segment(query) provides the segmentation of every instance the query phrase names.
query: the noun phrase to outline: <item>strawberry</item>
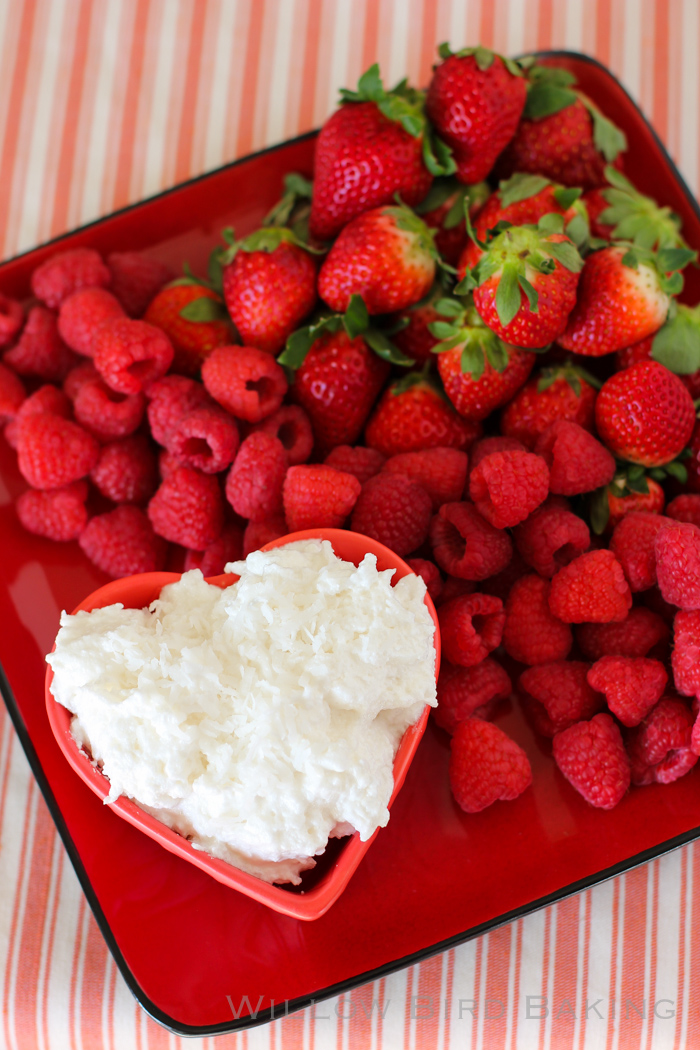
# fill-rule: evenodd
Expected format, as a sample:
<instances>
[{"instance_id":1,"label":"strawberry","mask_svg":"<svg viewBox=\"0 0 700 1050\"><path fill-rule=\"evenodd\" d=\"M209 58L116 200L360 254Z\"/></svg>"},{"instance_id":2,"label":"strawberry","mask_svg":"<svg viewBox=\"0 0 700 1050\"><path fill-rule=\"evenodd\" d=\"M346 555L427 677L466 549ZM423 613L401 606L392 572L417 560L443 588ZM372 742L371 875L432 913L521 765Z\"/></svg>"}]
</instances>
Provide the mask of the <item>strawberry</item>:
<instances>
[{"instance_id":1,"label":"strawberry","mask_svg":"<svg viewBox=\"0 0 700 1050\"><path fill-rule=\"evenodd\" d=\"M680 379L657 361L642 362L612 376L604 383L596 402L596 425L601 439L616 456L643 466L659 467L672 461L679 455L690 440L695 422L695 408L690 394Z\"/></svg>"},{"instance_id":2,"label":"strawberry","mask_svg":"<svg viewBox=\"0 0 700 1050\"><path fill-rule=\"evenodd\" d=\"M273 353L281 350L290 334L311 311L316 301L316 265L311 255L291 231L284 227L263 227L243 240L234 244L220 256L223 266L223 295L230 315L245 345Z\"/></svg>"},{"instance_id":3,"label":"strawberry","mask_svg":"<svg viewBox=\"0 0 700 1050\"><path fill-rule=\"evenodd\" d=\"M380 314L403 309L419 301L429 290L434 280L437 253L431 231L415 213L403 206L386 206L365 212L353 220L343 229L326 258L319 273L318 287L321 298L334 310L342 312L348 308L352 294L361 295L370 314Z\"/></svg>"},{"instance_id":4,"label":"strawberry","mask_svg":"<svg viewBox=\"0 0 700 1050\"><path fill-rule=\"evenodd\" d=\"M599 381L568 361L561 366L544 369L521 388L502 412L500 430L502 434L519 439L529 448L533 449L539 435L553 422L558 419L573 421L588 430L593 431L596 390L600 386Z\"/></svg>"},{"instance_id":5,"label":"strawberry","mask_svg":"<svg viewBox=\"0 0 700 1050\"><path fill-rule=\"evenodd\" d=\"M432 351L438 354L438 369L447 395L459 414L469 421L482 421L495 409L506 403L527 380L535 361L535 353L506 345L493 331L486 327L472 304L455 299L442 299L435 306L447 320L438 322L429 326L433 334L442 341Z\"/></svg>"},{"instance_id":6,"label":"strawberry","mask_svg":"<svg viewBox=\"0 0 700 1050\"><path fill-rule=\"evenodd\" d=\"M678 270L695 256L686 249L662 249L656 254L631 247L615 245L593 253L586 260L581 276L577 303L570 316L565 330L556 340L565 349L588 356L601 356L634 344L657 331L663 325L668 313L672 294L678 294L684 282Z\"/></svg>"},{"instance_id":7,"label":"strawberry","mask_svg":"<svg viewBox=\"0 0 700 1050\"><path fill-rule=\"evenodd\" d=\"M366 444L388 456L440 447L465 450L481 435L481 428L477 423L465 421L457 414L439 389L422 373L410 373L390 386L379 402L366 427L365 438Z\"/></svg>"},{"instance_id":8,"label":"strawberry","mask_svg":"<svg viewBox=\"0 0 700 1050\"><path fill-rule=\"evenodd\" d=\"M427 196L415 209L425 222L434 232L435 245L442 259L451 266L456 266L461 254L467 243L467 234L464 223L465 207L469 210L470 215L473 219L489 197L490 189L487 182L480 182L470 186L464 186L454 177L435 180Z\"/></svg>"},{"instance_id":9,"label":"strawberry","mask_svg":"<svg viewBox=\"0 0 700 1050\"><path fill-rule=\"evenodd\" d=\"M581 191L576 188L561 186L539 175L518 173L500 183L498 190L491 195L482 208L478 211L473 223L476 236L480 241L486 241L489 230L494 229L499 222L506 222L516 226L538 223L546 215L552 213L562 215L566 234L578 245L586 240L589 232L585 208L580 201ZM470 239L459 261L459 276L463 277L468 269L475 265L483 253L477 242Z\"/></svg>"},{"instance_id":10,"label":"strawberry","mask_svg":"<svg viewBox=\"0 0 700 1050\"><path fill-rule=\"evenodd\" d=\"M473 289L475 306L485 323L507 343L525 348L542 348L562 334L576 301L576 293L583 262L573 242L562 233L564 217L556 215L546 215L538 225L510 226L498 233L489 241L478 243L484 252L476 265L459 284L457 292Z\"/></svg>"},{"instance_id":11,"label":"strawberry","mask_svg":"<svg viewBox=\"0 0 700 1050\"><path fill-rule=\"evenodd\" d=\"M646 485L647 492L630 490L627 479L623 474L621 485L620 480L617 476L607 488L607 497L609 512L607 529L611 530L628 514L635 512L641 512L661 514L665 505L665 494L660 484L652 478L640 478L642 485Z\"/></svg>"},{"instance_id":12,"label":"strawberry","mask_svg":"<svg viewBox=\"0 0 700 1050\"><path fill-rule=\"evenodd\" d=\"M606 166L604 174L609 185L587 192L584 199L595 234L606 239L630 242L641 249L684 247L685 243L680 233L680 218L667 206L660 208L652 198L642 195L624 175L611 166Z\"/></svg>"},{"instance_id":13,"label":"strawberry","mask_svg":"<svg viewBox=\"0 0 700 1050\"><path fill-rule=\"evenodd\" d=\"M288 338L286 348L278 359L281 364L296 371L291 393L310 418L314 434L317 453L323 457L337 445L353 445L360 435L370 411L389 374L390 362L405 365L412 364L389 341L383 333L370 326L368 313L360 296L353 296L345 315L330 315L309 326L299 329Z\"/></svg>"},{"instance_id":14,"label":"strawberry","mask_svg":"<svg viewBox=\"0 0 700 1050\"><path fill-rule=\"evenodd\" d=\"M144 316L143 320L163 330L169 338L175 351L172 370L184 374L193 376L198 373L202 363L215 348L232 342L233 334L223 302L217 293L197 280L189 277L184 277L169 284L156 295L149 305Z\"/></svg>"},{"instance_id":15,"label":"strawberry","mask_svg":"<svg viewBox=\"0 0 700 1050\"><path fill-rule=\"evenodd\" d=\"M342 90L342 105L324 124L317 139L314 168L314 182L310 221L310 234L322 240L331 240L350 221L365 211L393 201L397 192L407 205L412 206L422 201L430 188L433 175L452 174L455 166L446 147L433 139L423 113L423 96L402 82L389 92L384 89L376 63L360 77L357 92Z\"/></svg>"},{"instance_id":16,"label":"strawberry","mask_svg":"<svg viewBox=\"0 0 700 1050\"><path fill-rule=\"evenodd\" d=\"M440 285L436 282L428 295L412 306L396 314L397 329L392 335L392 341L404 355L412 359L415 365L421 366L431 359L431 351L439 341L430 331L429 326L433 323L441 320L441 316L435 308L435 304L445 295Z\"/></svg>"},{"instance_id":17,"label":"strawberry","mask_svg":"<svg viewBox=\"0 0 700 1050\"><path fill-rule=\"evenodd\" d=\"M654 336L625 350L618 352L615 362L624 367L639 360L652 359L658 361L680 377L688 389L693 399L700 397L700 304L693 307L672 300L666 322Z\"/></svg>"},{"instance_id":18,"label":"strawberry","mask_svg":"<svg viewBox=\"0 0 700 1050\"><path fill-rule=\"evenodd\" d=\"M511 141L499 159L497 169L499 176L506 177L516 172L528 172L542 175L568 186L578 186L588 190L605 182L605 166L618 160L619 154L628 147L625 136L586 96L572 88L575 78L565 70L534 66L528 71L529 85L522 119Z\"/></svg>"},{"instance_id":19,"label":"strawberry","mask_svg":"<svg viewBox=\"0 0 700 1050\"><path fill-rule=\"evenodd\" d=\"M527 89L521 67L515 62L497 55L483 47L469 48L453 53L446 43L437 49L443 61L436 66L428 89L426 111L442 140L452 148L457 167L457 177L461 182L469 184L479 182L488 175L496 159L515 133L526 99Z\"/></svg>"}]
</instances>

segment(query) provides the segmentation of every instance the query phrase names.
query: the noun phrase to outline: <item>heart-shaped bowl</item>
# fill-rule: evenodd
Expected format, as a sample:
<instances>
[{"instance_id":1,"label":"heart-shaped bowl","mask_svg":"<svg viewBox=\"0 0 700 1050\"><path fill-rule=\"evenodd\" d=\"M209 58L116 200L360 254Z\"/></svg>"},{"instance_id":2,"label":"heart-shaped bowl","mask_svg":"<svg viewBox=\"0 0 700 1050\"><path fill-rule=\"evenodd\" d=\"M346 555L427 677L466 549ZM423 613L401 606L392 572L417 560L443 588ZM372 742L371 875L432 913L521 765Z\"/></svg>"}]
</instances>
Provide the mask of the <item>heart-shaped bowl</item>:
<instances>
[{"instance_id":1,"label":"heart-shaped bowl","mask_svg":"<svg viewBox=\"0 0 700 1050\"><path fill-rule=\"evenodd\" d=\"M188 840L147 813L131 800L121 796L109 805L113 811L166 848L225 884L281 913L303 920L313 920L323 915L340 896L380 829L366 841L361 841L358 833L341 840L332 840L315 868L303 875L301 885L293 888L270 884L192 846ZM292 533L268 543L262 550L270 550L299 540L318 539L330 541L337 556L357 566L368 552L376 556L378 570L395 569L392 584L414 571L389 548L366 536L342 529L317 529ZM48 718L55 737L69 763L91 790L104 800L109 792L109 782L84 750L80 748L71 733L72 714L55 700L51 691L53 672L49 666L46 673L45 695ZM104 607L119 602L128 608L145 608L158 597L163 587L179 579L181 573L153 572L118 579L96 590L81 602L73 612ZM403 783L426 726L430 709L427 705L420 718L405 731L395 757L393 770L394 786L389 805L393 802ZM425 603L434 622L435 675L437 680L440 663L440 639L437 615L431 598L426 594ZM230 586L239 578L231 573L210 578L208 582L222 588Z\"/></svg>"}]
</instances>

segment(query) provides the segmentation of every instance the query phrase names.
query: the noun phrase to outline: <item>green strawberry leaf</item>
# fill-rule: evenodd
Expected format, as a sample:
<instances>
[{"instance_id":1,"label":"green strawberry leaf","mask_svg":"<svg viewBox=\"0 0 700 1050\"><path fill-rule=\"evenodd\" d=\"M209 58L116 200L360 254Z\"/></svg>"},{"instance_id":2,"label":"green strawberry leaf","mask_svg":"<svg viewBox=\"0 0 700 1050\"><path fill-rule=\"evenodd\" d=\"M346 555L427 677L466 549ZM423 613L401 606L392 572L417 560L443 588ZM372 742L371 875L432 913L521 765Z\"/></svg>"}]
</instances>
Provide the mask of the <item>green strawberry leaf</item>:
<instances>
[{"instance_id":1,"label":"green strawberry leaf","mask_svg":"<svg viewBox=\"0 0 700 1050\"><path fill-rule=\"evenodd\" d=\"M427 326L431 335L440 340L450 339L457 333L455 327L447 322L436 321L431 323Z\"/></svg>"},{"instance_id":2,"label":"green strawberry leaf","mask_svg":"<svg viewBox=\"0 0 700 1050\"><path fill-rule=\"evenodd\" d=\"M683 484L687 483L688 477L688 473L686 467L682 464L676 461L673 461L666 464L664 468L667 474Z\"/></svg>"},{"instance_id":3,"label":"green strawberry leaf","mask_svg":"<svg viewBox=\"0 0 700 1050\"><path fill-rule=\"evenodd\" d=\"M609 520L610 512L607 486L604 486L594 491L590 498L589 505L589 512L591 527L596 535L600 535L604 532Z\"/></svg>"},{"instance_id":4,"label":"green strawberry leaf","mask_svg":"<svg viewBox=\"0 0 700 1050\"><path fill-rule=\"evenodd\" d=\"M559 233L563 233L564 229L564 219L562 215L554 212L549 212L542 216L537 223L537 227L540 232L544 234Z\"/></svg>"},{"instance_id":5,"label":"green strawberry leaf","mask_svg":"<svg viewBox=\"0 0 700 1050\"><path fill-rule=\"evenodd\" d=\"M462 352L460 360L460 365L462 373L470 375L472 380L476 382L480 379L483 374L485 367L484 349L469 340L465 345Z\"/></svg>"},{"instance_id":6,"label":"green strawberry leaf","mask_svg":"<svg viewBox=\"0 0 700 1050\"><path fill-rule=\"evenodd\" d=\"M651 357L678 375L694 374L700 367L700 324L692 312L686 308L679 308L676 316L668 320L655 336L652 347Z\"/></svg>"},{"instance_id":7,"label":"green strawberry leaf","mask_svg":"<svg viewBox=\"0 0 700 1050\"><path fill-rule=\"evenodd\" d=\"M684 268L691 262L697 260L697 252L691 250L686 248L665 248L660 249L657 253L657 263L660 270L665 273L672 271L678 271Z\"/></svg>"},{"instance_id":8,"label":"green strawberry leaf","mask_svg":"<svg viewBox=\"0 0 700 1050\"><path fill-rule=\"evenodd\" d=\"M555 259L570 272L577 273L583 269L584 262L574 244L566 241L558 242L553 242L549 241L547 246L548 250Z\"/></svg>"},{"instance_id":9,"label":"green strawberry leaf","mask_svg":"<svg viewBox=\"0 0 700 1050\"><path fill-rule=\"evenodd\" d=\"M477 65L481 71L487 70L492 64L494 60L494 53L488 49L480 45L474 49L474 57Z\"/></svg>"},{"instance_id":10,"label":"green strawberry leaf","mask_svg":"<svg viewBox=\"0 0 700 1050\"><path fill-rule=\"evenodd\" d=\"M222 247L215 247L210 254L208 262L208 271L209 283L212 289L216 291L219 295L223 295L223 265L221 259L223 252Z\"/></svg>"},{"instance_id":11,"label":"green strawberry leaf","mask_svg":"<svg viewBox=\"0 0 700 1050\"><path fill-rule=\"evenodd\" d=\"M496 290L495 303L497 315L501 324L506 327L512 322L519 310L521 303L520 290L518 282L518 269L512 265L503 267L503 271Z\"/></svg>"},{"instance_id":12,"label":"green strawberry leaf","mask_svg":"<svg viewBox=\"0 0 700 1050\"><path fill-rule=\"evenodd\" d=\"M426 167L432 176L451 176L458 168L453 156L452 149L436 135L432 127L424 119L418 131L414 132L407 128L415 138L423 132L422 145L422 156Z\"/></svg>"},{"instance_id":13,"label":"green strawberry leaf","mask_svg":"<svg viewBox=\"0 0 700 1050\"><path fill-rule=\"evenodd\" d=\"M590 236L590 229L587 221L582 214L576 214L569 222L566 226L564 232L577 247L581 248L589 242Z\"/></svg>"},{"instance_id":14,"label":"green strawberry leaf","mask_svg":"<svg viewBox=\"0 0 700 1050\"><path fill-rule=\"evenodd\" d=\"M431 348L431 353L438 354L446 352L461 344L463 341L463 335L461 331L447 339L443 340Z\"/></svg>"},{"instance_id":15,"label":"green strawberry leaf","mask_svg":"<svg viewBox=\"0 0 700 1050\"><path fill-rule=\"evenodd\" d=\"M454 291L456 295L465 295L472 291L479 286L478 282L474 277L471 271L468 270L460 282L455 286Z\"/></svg>"},{"instance_id":16,"label":"green strawberry leaf","mask_svg":"<svg viewBox=\"0 0 700 1050\"><path fill-rule=\"evenodd\" d=\"M363 334L363 338L379 357L393 364L403 366L411 366L415 363L414 359L408 357L401 352L386 336L383 332L373 328L368 328Z\"/></svg>"},{"instance_id":17,"label":"green strawberry leaf","mask_svg":"<svg viewBox=\"0 0 700 1050\"><path fill-rule=\"evenodd\" d=\"M604 170L605 177L610 184L618 189L623 191L628 194L636 194L637 191L632 182L625 177L620 171L611 165L607 165Z\"/></svg>"},{"instance_id":18,"label":"green strawberry leaf","mask_svg":"<svg viewBox=\"0 0 700 1050\"><path fill-rule=\"evenodd\" d=\"M464 215L465 207L469 209L470 201L468 195L466 198L460 193L456 198L443 220L442 225L445 230L452 229L461 224L464 220Z\"/></svg>"},{"instance_id":19,"label":"green strawberry leaf","mask_svg":"<svg viewBox=\"0 0 700 1050\"><path fill-rule=\"evenodd\" d=\"M578 95L567 87L563 87L551 82L541 81L535 81L529 89L525 106L523 112L523 117L536 121L556 113L571 105L577 101Z\"/></svg>"},{"instance_id":20,"label":"green strawberry leaf","mask_svg":"<svg viewBox=\"0 0 700 1050\"><path fill-rule=\"evenodd\" d=\"M499 193L502 207L507 207L512 204L531 198L540 192L549 184L550 180L543 176L523 173L516 173L508 179L499 182Z\"/></svg>"},{"instance_id":21,"label":"green strawberry leaf","mask_svg":"<svg viewBox=\"0 0 700 1050\"><path fill-rule=\"evenodd\" d=\"M364 301L359 294L352 295L347 309L342 319L343 326L349 338L353 339L360 334L365 333L369 326L369 315Z\"/></svg>"},{"instance_id":22,"label":"green strawberry leaf","mask_svg":"<svg viewBox=\"0 0 700 1050\"><path fill-rule=\"evenodd\" d=\"M212 299L207 297L202 297L191 301L180 310L180 316L189 321L194 322L206 322L228 320L228 314L224 305L221 301Z\"/></svg>"},{"instance_id":23,"label":"green strawberry leaf","mask_svg":"<svg viewBox=\"0 0 700 1050\"><path fill-rule=\"evenodd\" d=\"M460 189L460 185L456 179L449 177L445 178L436 178L433 182L429 191L425 198L417 205L414 208L417 214L422 215L426 214L438 208L442 205L454 194ZM460 222L464 216L461 213Z\"/></svg>"},{"instance_id":24,"label":"green strawberry leaf","mask_svg":"<svg viewBox=\"0 0 700 1050\"><path fill-rule=\"evenodd\" d=\"M530 311L535 314L539 313L539 296L537 291L532 285L524 276L519 274L518 277L518 284L527 297Z\"/></svg>"},{"instance_id":25,"label":"green strawberry leaf","mask_svg":"<svg viewBox=\"0 0 700 1050\"><path fill-rule=\"evenodd\" d=\"M628 474L626 481L626 486L631 492L644 495L647 495L649 491L647 480L643 474L639 477L632 477Z\"/></svg>"},{"instance_id":26,"label":"green strawberry leaf","mask_svg":"<svg viewBox=\"0 0 700 1050\"><path fill-rule=\"evenodd\" d=\"M656 467L649 470L649 475L655 480L662 482L666 479L666 474L665 470L661 468Z\"/></svg>"},{"instance_id":27,"label":"green strawberry leaf","mask_svg":"<svg viewBox=\"0 0 700 1050\"><path fill-rule=\"evenodd\" d=\"M592 119L593 125L593 139L596 149L601 153L609 163L615 160L620 153L627 150L627 139L623 131L606 117L602 113L590 100L582 99Z\"/></svg>"},{"instance_id":28,"label":"green strawberry leaf","mask_svg":"<svg viewBox=\"0 0 700 1050\"><path fill-rule=\"evenodd\" d=\"M441 298L435 302L433 307L438 314L447 317L459 317L464 311L464 305L459 301L452 298Z\"/></svg>"},{"instance_id":29,"label":"green strawberry leaf","mask_svg":"<svg viewBox=\"0 0 700 1050\"><path fill-rule=\"evenodd\" d=\"M554 196L557 202L563 209L567 210L577 200L581 197L582 193L581 188L575 187L569 187L559 186L554 191Z\"/></svg>"},{"instance_id":30,"label":"green strawberry leaf","mask_svg":"<svg viewBox=\"0 0 700 1050\"><path fill-rule=\"evenodd\" d=\"M293 370L297 369L302 365L305 358L314 341L314 337L312 333L312 325L297 330L288 337L285 348L277 358L278 363Z\"/></svg>"},{"instance_id":31,"label":"green strawberry leaf","mask_svg":"<svg viewBox=\"0 0 700 1050\"><path fill-rule=\"evenodd\" d=\"M501 374L505 370L509 363L510 358L504 343L499 338L494 339L487 339L484 343L484 350L489 363L494 370Z\"/></svg>"}]
</instances>

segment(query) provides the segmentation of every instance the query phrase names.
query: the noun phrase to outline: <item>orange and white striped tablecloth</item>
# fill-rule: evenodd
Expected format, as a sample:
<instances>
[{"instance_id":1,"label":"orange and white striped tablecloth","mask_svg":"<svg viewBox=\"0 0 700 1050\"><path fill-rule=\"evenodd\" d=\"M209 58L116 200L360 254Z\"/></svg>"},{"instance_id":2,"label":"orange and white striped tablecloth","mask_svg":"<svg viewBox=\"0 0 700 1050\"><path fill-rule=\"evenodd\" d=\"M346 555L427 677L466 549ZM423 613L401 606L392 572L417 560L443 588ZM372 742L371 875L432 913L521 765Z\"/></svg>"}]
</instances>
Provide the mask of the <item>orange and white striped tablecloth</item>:
<instances>
[{"instance_id":1,"label":"orange and white striped tablecloth","mask_svg":"<svg viewBox=\"0 0 700 1050\"><path fill-rule=\"evenodd\" d=\"M340 85L354 85L361 71L378 59L386 81L427 82L437 42L484 44L511 54L545 47L586 51L610 66L651 119L695 193L700 183L700 0L0 0L0 257L6 257L224 162L317 126L334 107ZM96 927L4 710L0 715L0 971L2 1003L0 1047L22 1050L154 1050L167 1047L308 1050L446 1050L457 1047L490 1050L663 1050L700 1047L700 845L690 846L454 950L310 1010L239 1035L181 1041L150 1021L131 998Z\"/></svg>"}]
</instances>

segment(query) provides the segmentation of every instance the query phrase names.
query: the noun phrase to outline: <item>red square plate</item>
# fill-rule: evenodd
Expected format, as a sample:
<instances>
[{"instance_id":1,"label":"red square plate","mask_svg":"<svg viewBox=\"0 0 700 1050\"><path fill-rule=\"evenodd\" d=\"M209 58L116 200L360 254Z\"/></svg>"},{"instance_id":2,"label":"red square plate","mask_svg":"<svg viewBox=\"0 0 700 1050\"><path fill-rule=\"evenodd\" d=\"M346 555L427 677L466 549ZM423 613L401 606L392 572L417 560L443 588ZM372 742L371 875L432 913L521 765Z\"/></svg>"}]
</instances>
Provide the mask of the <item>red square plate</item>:
<instances>
[{"instance_id":1,"label":"red square plate","mask_svg":"<svg viewBox=\"0 0 700 1050\"><path fill-rule=\"evenodd\" d=\"M634 790L612 812L598 812L584 803L553 766L549 745L535 738L513 705L498 720L525 747L534 768L534 784L517 800L468 817L451 799L447 778L447 736L430 724L384 831L375 841L339 902L312 924L280 915L219 883L169 852L108 811L68 765L51 732L43 703L44 655L52 646L61 608L72 608L106 579L84 559L76 544L54 545L23 533L10 503L23 487L12 451L0 443L0 541L4 555L0 569L0 654L9 682L0 682L11 715L102 931L129 986L148 1013L177 1033L202 1036L242 1028L271 1019L273 1009L292 1011L416 961L647 860L700 835L700 774L697 770L674 784ZM234 225L240 234L252 230L278 196L284 172L294 169L311 174L314 139L309 135L238 162L94 224L1 266L0 290L25 297L32 269L58 247L93 246L104 252L137 248L178 266L186 258L200 273L223 225ZM681 214L688 243L700 249L700 211L649 124L612 74L584 56L558 53L548 57L575 73L581 86L629 136L628 168L640 188ZM687 301L700 300L700 270L688 269Z\"/></svg>"}]
</instances>

